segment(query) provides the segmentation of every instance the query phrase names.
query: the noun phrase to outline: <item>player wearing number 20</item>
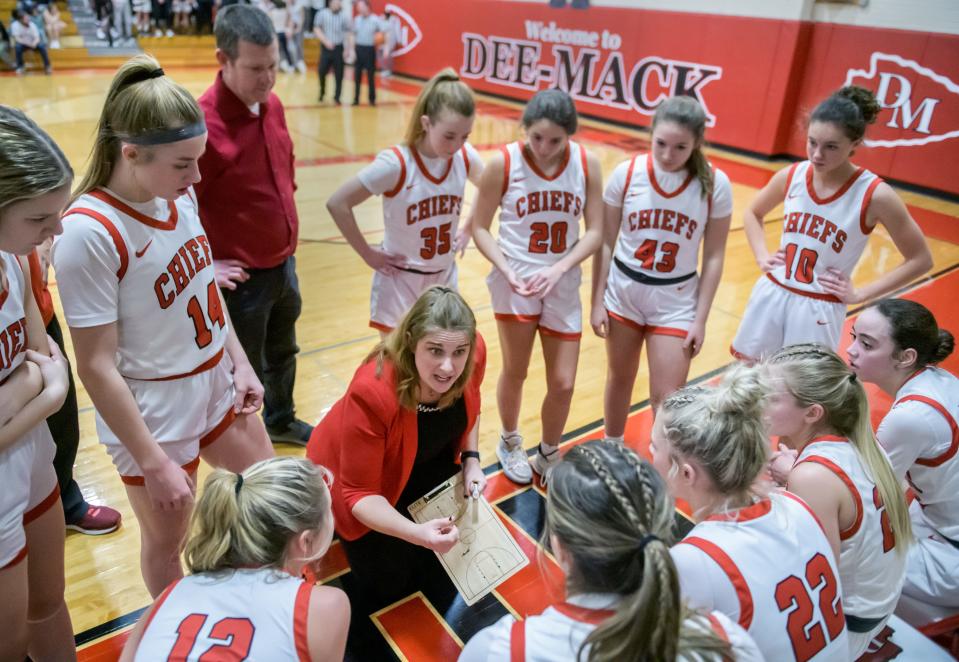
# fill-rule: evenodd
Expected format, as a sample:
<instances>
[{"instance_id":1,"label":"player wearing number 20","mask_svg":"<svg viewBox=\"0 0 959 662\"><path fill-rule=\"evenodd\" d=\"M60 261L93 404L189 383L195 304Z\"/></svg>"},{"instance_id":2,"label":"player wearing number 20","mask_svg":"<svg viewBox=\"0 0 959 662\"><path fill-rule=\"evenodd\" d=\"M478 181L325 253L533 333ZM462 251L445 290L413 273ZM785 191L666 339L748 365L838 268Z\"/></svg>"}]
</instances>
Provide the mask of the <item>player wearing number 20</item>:
<instances>
[{"instance_id":1,"label":"player wearing number 20","mask_svg":"<svg viewBox=\"0 0 959 662\"><path fill-rule=\"evenodd\" d=\"M752 201L744 216L745 232L763 275L754 287L731 351L736 357L754 361L787 345L814 341L838 349L847 304L856 304L881 296L910 282L932 267L932 258L920 229L895 191L874 174L853 164L849 159L861 145L867 124L874 122L881 108L871 91L850 85L839 90L818 105L811 115L807 133L807 160L778 172ZM854 287L850 278L877 223L883 225L905 261L864 286ZM784 205L783 231L778 251L770 256L765 243L763 217L782 201Z\"/></svg>"},{"instance_id":2,"label":"player wearing number 20","mask_svg":"<svg viewBox=\"0 0 959 662\"><path fill-rule=\"evenodd\" d=\"M327 203L327 207L343 236L370 267L375 270L371 291L370 326L379 330L382 337L394 328L423 291L434 284L457 288L456 251L462 255L470 238L470 221L459 224L466 182L479 183L483 167L478 152L466 142L474 122L475 104L470 90L449 67L435 75L423 88L414 106L404 142L379 153L374 161L336 191ZM384 234L382 246L369 246L358 227L352 210L372 195L383 195Z\"/></svg>"},{"instance_id":3,"label":"player wearing number 20","mask_svg":"<svg viewBox=\"0 0 959 662\"><path fill-rule=\"evenodd\" d=\"M209 245L199 219L191 185L200 180L196 162L204 150L207 135L201 110L189 93L165 76L154 59L140 55L122 66L113 80L104 106L89 171L64 217L64 234L54 243L53 262L76 353L78 373L97 409L97 433L116 465L141 528L141 569L148 589L154 596L182 575L178 553L192 506L198 457L236 472L273 454L262 422L254 414L262 402L263 390L233 332L215 280Z\"/></svg>"}]
</instances>

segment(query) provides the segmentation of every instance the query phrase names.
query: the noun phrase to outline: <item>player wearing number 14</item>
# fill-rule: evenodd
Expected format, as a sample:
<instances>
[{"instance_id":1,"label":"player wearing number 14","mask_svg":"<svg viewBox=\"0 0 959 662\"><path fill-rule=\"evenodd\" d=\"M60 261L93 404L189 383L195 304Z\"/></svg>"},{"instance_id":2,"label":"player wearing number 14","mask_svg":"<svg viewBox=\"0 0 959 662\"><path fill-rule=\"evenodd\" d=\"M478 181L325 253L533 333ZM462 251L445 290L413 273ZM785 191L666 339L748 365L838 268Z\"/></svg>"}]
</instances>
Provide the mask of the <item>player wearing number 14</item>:
<instances>
[{"instance_id":1,"label":"player wearing number 14","mask_svg":"<svg viewBox=\"0 0 959 662\"><path fill-rule=\"evenodd\" d=\"M199 218L192 185L199 181L197 162L205 147L207 135L202 113L191 95L166 77L154 59L141 55L121 66L108 93L89 170L64 218L64 233L54 244L53 257L60 293L75 348L78 374L95 404L97 432L119 472L141 528L141 569L147 587L154 596L182 575L178 552L192 506L196 468L201 454L209 463L238 471L273 454L262 420L255 415L264 393L232 329L215 281L210 248Z\"/></svg>"},{"instance_id":2,"label":"player wearing number 14","mask_svg":"<svg viewBox=\"0 0 959 662\"><path fill-rule=\"evenodd\" d=\"M853 164L849 159L861 146L867 125L875 121L880 107L871 91L852 86L840 89L816 107L811 116L807 134L807 160L777 172L744 213L744 230L763 275L755 286L730 351L739 358L754 361L787 345L813 341L838 350L847 304L861 303L902 287L932 267L932 258L920 229L897 194L875 174ZM905 261L864 286L854 288L850 277L868 243L869 236L879 223L884 227ZM765 243L763 218L782 201L784 206L783 232L778 252L770 256Z\"/></svg>"}]
</instances>

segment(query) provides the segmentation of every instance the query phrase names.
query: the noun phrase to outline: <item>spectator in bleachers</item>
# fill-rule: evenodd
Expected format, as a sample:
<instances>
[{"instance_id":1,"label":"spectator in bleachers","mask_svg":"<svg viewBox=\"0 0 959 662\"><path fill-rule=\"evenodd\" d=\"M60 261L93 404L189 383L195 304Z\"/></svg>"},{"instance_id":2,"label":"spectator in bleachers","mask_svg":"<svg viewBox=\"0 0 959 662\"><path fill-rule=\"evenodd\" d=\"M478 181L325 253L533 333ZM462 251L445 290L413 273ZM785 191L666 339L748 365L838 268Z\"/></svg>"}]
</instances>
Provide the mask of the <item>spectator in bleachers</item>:
<instances>
[{"instance_id":1,"label":"spectator in bleachers","mask_svg":"<svg viewBox=\"0 0 959 662\"><path fill-rule=\"evenodd\" d=\"M47 46L48 44L48 39L44 19L39 6L32 2L25 3L25 10L29 17L30 22L36 26L42 45Z\"/></svg>"},{"instance_id":2,"label":"spectator in bleachers","mask_svg":"<svg viewBox=\"0 0 959 662\"><path fill-rule=\"evenodd\" d=\"M49 4L45 6L42 13L49 42L49 48L60 49L60 36L64 28L66 28L66 24L62 19L56 0L50 0Z\"/></svg>"},{"instance_id":3,"label":"spectator in bleachers","mask_svg":"<svg viewBox=\"0 0 959 662\"><path fill-rule=\"evenodd\" d=\"M116 31L115 36L125 41L133 38L133 15L132 11L131 0L112 0L113 4L113 24Z\"/></svg>"},{"instance_id":4,"label":"spectator in bleachers","mask_svg":"<svg viewBox=\"0 0 959 662\"><path fill-rule=\"evenodd\" d=\"M214 0L197 0L195 7L195 26L196 34L203 34L207 29L212 35L213 27L213 16Z\"/></svg>"},{"instance_id":5,"label":"spectator in bleachers","mask_svg":"<svg viewBox=\"0 0 959 662\"><path fill-rule=\"evenodd\" d=\"M313 25L307 21L311 12L310 0L292 0L290 8L290 31L288 43L288 49L293 66L300 73L306 73L303 39L307 25Z\"/></svg>"},{"instance_id":6,"label":"spectator in bleachers","mask_svg":"<svg viewBox=\"0 0 959 662\"><path fill-rule=\"evenodd\" d=\"M49 75L52 71L46 48L42 40L36 25L31 22L29 14L18 9L15 13L15 19L11 27L11 33L14 43L16 59L16 73L22 76L24 72L24 64L23 53L28 50L38 51L44 63L45 73Z\"/></svg>"},{"instance_id":7,"label":"spectator in bleachers","mask_svg":"<svg viewBox=\"0 0 959 662\"><path fill-rule=\"evenodd\" d=\"M12 48L10 35L2 21L0 21L0 59L4 64L12 69L14 66L11 56Z\"/></svg>"},{"instance_id":8,"label":"spectator in bleachers","mask_svg":"<svg viewBox=\"0 0 959 662\"><path fill-rule=\"evenodd\" d=\"M174 33L171 27L170 21L171 11L171 0L151 0L151 4L152 16L156 29L154 36L161 37L165 33L167 37L173 37Z\"/></svg>"},{"instance_id":9,"label":"spectator in bleachers","mask_svg":"<svg viewBox=\"0 0 959 662\"><path fill-rule=\"evenodd\" d=\"M195 7L193 0L172 0L173 24L173 31L182 34L189 32L191 15L192 15Z\"/></svg>"},{"instance_id":10,"label":"spectator in bleachers","mask_svg":"<svg viewBox=\"0 0 959 662\"><path fill-rule=\"evenodd\" d=\"M138 35L143 36L148 36L150 32L150 24L151 4L150 0L132 0L132 10L134 14L135 27Z\"/></svg>"},{"instance_id":11,"label":"spectator in bleachers","mask_svg":"<svg viewBox=\"0 0 959 662\"><path fill-rule=\"evenodd\" d=\"M290 54L289 45L290 13L287 3L283 0L262 0L261 7L270 17L278 39L279 52L281 56L279 67L281 71L289 73L294 70L293 61Z\"/></svg>"}]
</instances>

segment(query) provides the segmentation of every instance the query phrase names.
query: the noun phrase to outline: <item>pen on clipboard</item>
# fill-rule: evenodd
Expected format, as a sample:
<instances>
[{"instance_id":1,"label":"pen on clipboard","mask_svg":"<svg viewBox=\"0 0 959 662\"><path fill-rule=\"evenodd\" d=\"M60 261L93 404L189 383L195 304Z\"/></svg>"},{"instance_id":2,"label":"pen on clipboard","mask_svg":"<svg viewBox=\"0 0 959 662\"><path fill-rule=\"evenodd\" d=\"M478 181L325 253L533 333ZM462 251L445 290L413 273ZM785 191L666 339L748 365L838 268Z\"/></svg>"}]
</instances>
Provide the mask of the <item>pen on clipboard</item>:
<instances>
[{"instance_id":1,"label":"pen on clipboard","mask_svg":"<svg viewBox=\"0 0 959 662\"><path fill-rule=\"evenodd\" d=\"M472 498L475 500L479 499L480 496L479 485L477 482L472 483L470 493Z\"/></svg>"}]
</instances>

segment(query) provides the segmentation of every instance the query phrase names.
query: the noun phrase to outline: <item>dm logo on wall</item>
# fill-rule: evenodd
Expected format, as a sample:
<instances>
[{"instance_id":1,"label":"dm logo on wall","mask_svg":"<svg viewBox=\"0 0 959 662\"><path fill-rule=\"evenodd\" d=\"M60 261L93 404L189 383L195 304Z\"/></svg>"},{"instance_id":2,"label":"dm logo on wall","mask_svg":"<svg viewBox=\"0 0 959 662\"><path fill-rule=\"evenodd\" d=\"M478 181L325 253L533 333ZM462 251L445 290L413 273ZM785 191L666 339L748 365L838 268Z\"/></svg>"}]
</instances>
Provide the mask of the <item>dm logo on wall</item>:
<instances>
[{"instance_id":1,"label":"dm logo on wall","mask_svg":"<svg viewBox=\"0 0 959 662\"><path fill-rule=\"evenodd\" d=\"M526 20L524 24L526 39L462 32L463 59L459 74L464 78L484 80L488 83L535 92L540 89L556 87L566 90L578 101L652 115L663 100L675 95L687 95L699 100L706 112L708 126L714 126L716 117L710 111L703 90L708 84L722 77L722 67L649 55L630 63L622 50L623 36L609 30L566 29L553 22Z\"/></svg>"},{"instance_id":2,"label":"dm logo on wall","mask_svg":"<svg viewBox=\"0 0 959 662\"><path fill-rule=\"evenodd\" d=\"M400 22L400 35L398 41L398 48L392 52L392 57L397 57L409 52L419 44L422 39L422 32L418 24L408 12L394 4L385 4L385 11L390 13L398 18Z\"/></svg>"},{"instance_id":3,"label":"dm logo on wall","mask_svg":"<svg viewBox=\"0 0 959 662\"><path fill-rule=\"evenodd\" d=\"M959 137L956 119L959 115L959 86L947 77L898 55L875 52L871 54L869 71L852 69L847 72L845 84L862 86L872 90L883 109L864 144L871 147L917 146Z\"/></svg>"}]
</instances>

